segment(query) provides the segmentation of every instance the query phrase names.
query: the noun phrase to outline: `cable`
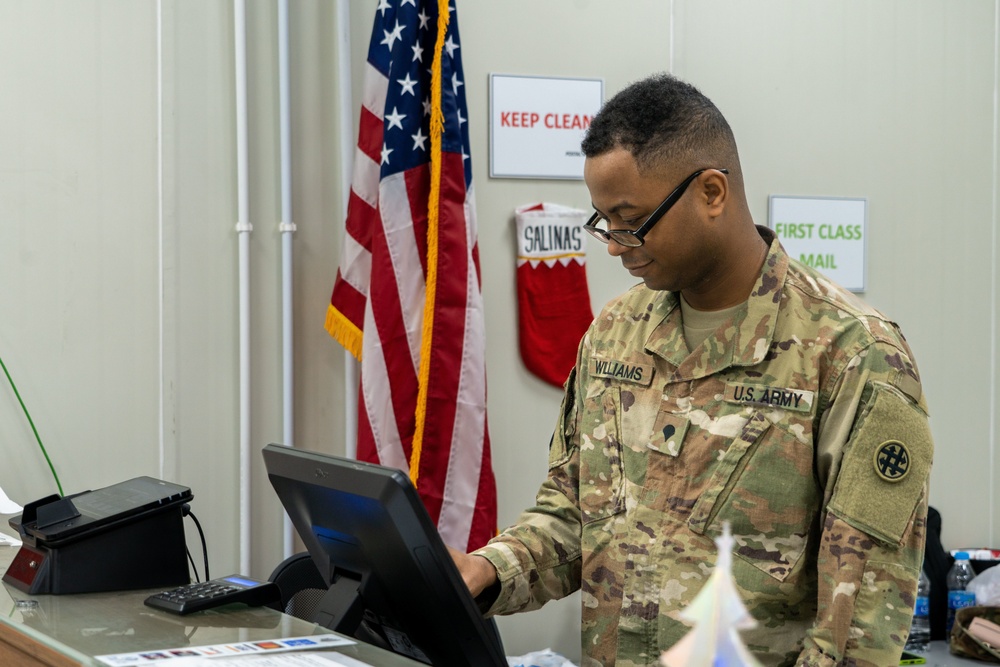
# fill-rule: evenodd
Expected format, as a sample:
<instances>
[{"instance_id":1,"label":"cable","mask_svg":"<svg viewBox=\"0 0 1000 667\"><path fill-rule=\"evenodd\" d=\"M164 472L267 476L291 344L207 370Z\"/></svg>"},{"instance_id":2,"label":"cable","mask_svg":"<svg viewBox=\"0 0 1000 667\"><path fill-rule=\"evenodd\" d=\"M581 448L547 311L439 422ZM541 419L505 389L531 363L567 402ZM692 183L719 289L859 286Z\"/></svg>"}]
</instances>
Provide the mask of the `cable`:
<instances>
[{"instance_id":1,"label":"cable","mask_svg":"<svg viewBox=\"0 0 1000 667\"><path fill-rule=\"evenodd\" d=\"M194 513L190 511L190 506L185 504L184 506L185 514L191 517L195 524L199 533L203 550L203 554L205 577L204 579L206 582L211 580L209 573L209 567L206 541L204 532L200 523Z\"/></svg>"},{"instance_id":2,"label":"cable","mask_svg":"<svg viewBox=\"0 0 1000 667\"><path fill-rule=\"evenodd\" d=\"M186 552L188 559L189 563L194 574L195 582L200 582L200 581L197 569L190 551L186 546Z\"/></svg>"},{"instance_id":3,"label":"cable","mask_svg":"<svg viewBox=\"0 0 1000 667\"><path fill-rule=\"evenodd\" d=\"M31 417L6 366L0 357L0 364L29 423L46 461L51 471L59 491L60 496L64 495L60 480L39 435Z\"/></svg>"}]
</instances>

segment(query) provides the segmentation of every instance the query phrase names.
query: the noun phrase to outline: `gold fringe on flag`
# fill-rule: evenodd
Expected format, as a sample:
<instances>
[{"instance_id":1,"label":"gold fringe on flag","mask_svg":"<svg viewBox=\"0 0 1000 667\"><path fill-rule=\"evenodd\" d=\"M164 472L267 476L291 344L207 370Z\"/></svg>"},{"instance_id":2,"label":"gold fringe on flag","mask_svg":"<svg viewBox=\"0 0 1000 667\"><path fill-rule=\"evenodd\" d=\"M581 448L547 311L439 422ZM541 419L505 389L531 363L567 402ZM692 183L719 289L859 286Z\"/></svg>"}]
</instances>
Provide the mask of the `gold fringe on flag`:
<instances>
[{"instance_id":1,"label":"gold fringe on flag","mask_svg":"<svg viewBox=\"0 0 1000 667\"><path fill-rule=\"evenodd\" d=\"M325 330L360 362L362 357L362 350L363 332L336 308L332 304L328 306L325 324Z\"/></svg>"},{"instance_id":2,"label":"gold fringe on flag","mask_svg":"<svg viewBox=\"0 0 1000 667\"><path fill-rule=\"evenodd\" d=\"M437 35L431 72L430 155L430 188L428 200L427 265L426 292L423 323L414 437L412 443L409 469L411 482L416 486L419 476L419 469L426 418L428 386L429 382L438 264L438 233L442 151L441 146L444 123L442 107L442 56L447 29L450 19L449 0L438 0L438 12Z\"/></svg>"}]
</instances>

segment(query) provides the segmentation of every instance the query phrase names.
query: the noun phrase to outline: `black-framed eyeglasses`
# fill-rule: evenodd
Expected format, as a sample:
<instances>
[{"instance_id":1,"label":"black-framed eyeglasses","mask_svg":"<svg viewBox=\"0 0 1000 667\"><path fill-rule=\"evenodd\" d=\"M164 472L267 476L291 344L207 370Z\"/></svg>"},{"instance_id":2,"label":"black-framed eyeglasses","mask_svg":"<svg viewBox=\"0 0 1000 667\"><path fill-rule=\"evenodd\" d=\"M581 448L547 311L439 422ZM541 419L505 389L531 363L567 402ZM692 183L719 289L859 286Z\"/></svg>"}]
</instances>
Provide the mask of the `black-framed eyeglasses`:
<instances>
[{"instance_id":1,"label":"black-framed eyeglasses","mask_svg":"<svg viewBox=\"0 0 1000 667\"><path fill-rule=\"evenodd\" d=\"M691 182L703 173L712 168L704 168L693 173L677 186L647 218L640 227L634 230L622 229L608 230L597 227L603 216L600 212L596 211L584 226L585 230L595 238L606 244L611 240L623 246L630 247L638 247L644 245L644 237L652 228L682 196ZM715 169L724 174L729 174L728 169Z\"/></svg>"}]
</instances>

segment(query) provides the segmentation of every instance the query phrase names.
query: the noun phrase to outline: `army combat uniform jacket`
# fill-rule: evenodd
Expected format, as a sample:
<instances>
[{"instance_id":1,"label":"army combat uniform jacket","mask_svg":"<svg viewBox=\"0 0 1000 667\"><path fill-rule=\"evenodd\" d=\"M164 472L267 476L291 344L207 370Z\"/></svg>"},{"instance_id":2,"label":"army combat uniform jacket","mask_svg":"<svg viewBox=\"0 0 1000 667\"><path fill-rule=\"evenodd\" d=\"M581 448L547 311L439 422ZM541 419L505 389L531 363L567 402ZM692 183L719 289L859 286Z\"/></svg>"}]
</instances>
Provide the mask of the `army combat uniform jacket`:
<instances>
[{"instance_id":1,"label":"army combat uniform jacket","mask_svg":"<svg viewBox=\"0 0 1000 667\"><path fill-rule=\"evenodd\" d=\"M495 564L501 588L490 614L526 611L581 588L583 667L651 665L691 628L678 617L712 573L717 552L713 539L728 521L734 536L733 574L742 600L759 625L740 636L764 665L896 665L909 629L922 554L932 443L919 378L910 350L894 323L812 270L789 258L770 230L758 228L771 247L746 306L691 352L684 339L678 295L637 286L607 305L583 338L550 448L549 471L533 508L478 553Z\"/></svg>"}]
</instances>

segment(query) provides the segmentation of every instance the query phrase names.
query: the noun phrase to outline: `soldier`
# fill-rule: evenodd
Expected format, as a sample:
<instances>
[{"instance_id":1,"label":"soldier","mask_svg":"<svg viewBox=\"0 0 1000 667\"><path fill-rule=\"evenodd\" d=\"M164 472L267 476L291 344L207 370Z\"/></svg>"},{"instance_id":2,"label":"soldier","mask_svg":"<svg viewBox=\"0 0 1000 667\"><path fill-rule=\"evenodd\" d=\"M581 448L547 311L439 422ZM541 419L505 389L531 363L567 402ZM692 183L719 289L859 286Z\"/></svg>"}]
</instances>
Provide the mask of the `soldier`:
<instances>
[{"instance_id":1,"label":"soldier","mask_svg":"<svg viewBox=\"0 0 1000 667\"><path fill-rule=\"evenodd\" d=\"M467 584L490 615L526 611L581 589L583 667L651 665L690 628L677 617L710 575L717 555L713 539L728 521L735 539L733 574L742 599L759 626L741 637L763 665L896 665L908 633L925 538L928 481L933 449L924 397L913 357L896 324L820 274L789 257L771 230L754 225L745 197L743 175L732 130L717 108L693 86L663 74L632 84L609 101L595 117L584 140L585 178L596 211L586 227L641 283L607 305L582 339L550 446L549 471L533 507L485 547L469 555L452 552Z\"/></svg>"}]
</instances>

